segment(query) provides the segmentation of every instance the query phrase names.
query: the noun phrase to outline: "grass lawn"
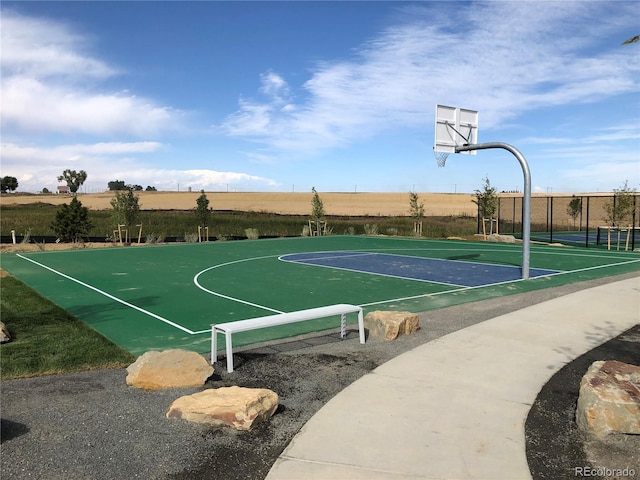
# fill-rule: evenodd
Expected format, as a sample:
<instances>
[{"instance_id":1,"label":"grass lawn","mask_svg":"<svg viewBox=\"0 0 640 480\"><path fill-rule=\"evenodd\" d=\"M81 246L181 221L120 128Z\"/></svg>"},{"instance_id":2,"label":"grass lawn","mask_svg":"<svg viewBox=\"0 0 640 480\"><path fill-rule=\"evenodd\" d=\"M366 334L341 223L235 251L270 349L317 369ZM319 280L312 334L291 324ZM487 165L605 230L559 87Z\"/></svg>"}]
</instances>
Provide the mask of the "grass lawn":
<instances>
[{"instance_id":1,"label":"grass lawn","mask_svg":"<svg viewBox=\"0 0 640 480\"><path fill-rule=\"evenodd\" d=\"M0 317L7 327L13 340L0 346L0 370L2 379L17 378L103 368L123 368L135 361L135 357L107 339L15 278L8 276L0 278Z\"/></svg>"}]
</instances>

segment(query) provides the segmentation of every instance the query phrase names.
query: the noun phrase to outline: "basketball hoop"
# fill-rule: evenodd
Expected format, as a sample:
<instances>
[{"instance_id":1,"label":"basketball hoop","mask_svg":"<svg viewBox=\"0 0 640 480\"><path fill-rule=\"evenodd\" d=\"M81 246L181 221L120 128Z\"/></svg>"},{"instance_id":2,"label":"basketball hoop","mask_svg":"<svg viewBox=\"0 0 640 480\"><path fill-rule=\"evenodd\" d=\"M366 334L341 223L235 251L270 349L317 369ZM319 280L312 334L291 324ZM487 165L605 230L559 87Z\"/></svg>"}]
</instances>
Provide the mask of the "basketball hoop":
<instances>
[{"instance_id":1,"label":"basketball hoop","mask_svg":"<svg viewBox=\"0 0 640 480\"><path fill-rule=\"evenodd\" d=\"M437 162L438 167L443 168L441 167L445 167L446 161L449 155L449 152L438 151L434 150L434 155Z\"/></svg>"},{"instance_id":2,"label":"basketball hoop","mask_svg":"<svg viewBox=\"0 0 640 480\"><path fill-rule=\"evenodd\" d=\"M471 155L475 155L475 150L467 150L458 152L456 148L477 143L478 115L477 111L441 105L436 105L434 144L434 155L437 161L438 167L444 167L449 154L454 153L461 153Z\"/></svg>"}]
</instances>

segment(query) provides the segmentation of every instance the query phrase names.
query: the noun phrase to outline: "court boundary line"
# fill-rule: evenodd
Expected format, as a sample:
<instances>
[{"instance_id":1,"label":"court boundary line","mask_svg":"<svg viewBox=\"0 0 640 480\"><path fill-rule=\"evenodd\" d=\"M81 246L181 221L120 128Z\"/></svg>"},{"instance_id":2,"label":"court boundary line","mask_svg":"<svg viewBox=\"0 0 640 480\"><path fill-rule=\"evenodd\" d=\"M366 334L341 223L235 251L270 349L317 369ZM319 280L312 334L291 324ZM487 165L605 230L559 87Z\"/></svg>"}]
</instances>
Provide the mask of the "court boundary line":
<instances>
[{"instance_id":1,"label":"court boundary line","mask_svg":"<svg viewBox=\"0 0 640 480\"><path fill-rule=\"evenodd\" d=\"M436 282L438 281L420 279L418 278L402 277L395 275L351 269L347 268L328 265L308 264L298 261L281 259L281 257L289 254L284 254L277 259L285 263L295 264L307 266L325 268L345 271L353 273L364 274L409 281L413 281L425 283L429 283L438 285L456 287L464 287L466 286L452 283ZM376 254L372 252L371 254Z\"/></svg>"},{"instance_id":2,"label":"court boundary line","mask_svg":"<svg viewBox=\"0 0 640 480\"><path fill-rule=\"evenodd\" d=\"M526 281L522 279L517 279L517 280L501 282L490 284L466 287L452 290L445 290L438 292L429 293L381 301L368 303L359 305L359 306L364 307L402 301L411 300L433 296L438 296L450 293L457 293L463 291L495 286L511 283ZM640 259L639 259L612 264L593 266L574 270L564 271L534 278L527 280L533 280L542 279L546 277L557 276L585 271L611 267L640 262Z\"/></svg>"},{"instance_id":3,"label":"court boundary line","mask_svg":"<svg viewBox=\"0 0 640 480\"><path fill-rule=\"evenodd\" d=\"M269 307L251 302L210 290L202 286L199 282L200 275L211 270L222 267L239 263L270 258L275 258L279 255L267 255L269 256L254 257L227 262L209 267L198 272L193 278L193 282L197 287L206 292L215 296L262 309L278 314L287 313L282 311Z\"/></svg>"},{"instance_id":4,"label":"court boundary line","mask_svg":"<svg viewBox=\"0 0 640 480\"><path fill-rule=\"evenodd\" d=\"M130 303L93 286L20 254L16 253L17 257L30 262L78 284L110 299L180 330L190 335L209 334L211 329L194 331L154 313ZM627 260L628 256L621 252L616 252L612 255L604 254L600 251L589 252L547 251L548 246L544 246L545 251L540 253L551 255L572 256L598 258L619 259L625 259L626 261L552 273L538 278L576 273L592 270L618 266L640 262L640 259ZM363 307L405 301L457 292L520 282L522 279L507 281L475 286L461 286L430 281L422 280L422 282L451 287L460 287L441 291L360 304ZM285 313L281 311L209 290L198 284L197 279L201 274L213 269L238 263L269 258L278 258L292 253L248 258L227 262L209 267L197 273L194 277L194 282L199 288L207 293L223 298L278 313ZM360 249L361 254L394 251L418 250L423 252L426 248L382 248ZM460 251L460 248L441 248L435 247L434 251ZM307 253L325 253L348 252L344 250L334 250L330 251L319 251ZM433 243L443 244L449 242L445 240L428 240ZM389 277L413 281L405 277ZM418 239L404 239L417 243ZM476 251L475 248L466 248L467 251ZM495 248L488 250L495 251L503 251ZM449 260L455 262L465 262L461 260ZM282 260L286 263L300 263ZM373 274L372 273L355 271L359 273ZM415 258L433 258L417 256ZM326 268L338 268L336 267L322 266ZM414 255L400 255L410 257Z\"/></svg>"},{"instance_id":5,"label":"court boundary line","mask_svg":"<svg viewBox=\"0 0 640 480\"><path fill-rule=\"evenodd\" d=\"M95 292L121 304L154 318L185 332L191 335L204 333L208 333L210 330L195 332L174 322L128 302L95 287L87 283L63 273L48 266L17 253L16 256L34 264L51 272L76 283Z\"/></svg>"},{"instance_id":6,"label":"court boundary line","mask_svg":"<svg viewBox=\"0 0 640 480\"><path fill-rule=\"evenodd\" d=\"M428 260L466 264L472 264L490 267L499 267L511 269L521 269L521 266L513 265L496 264L492 263L471 261L452 259L445 259L412 255L406 255L394 253L386 253L383 251L363 252L342 250L334 252L329 251L323 252L299 252L296 254L316 253L335 253L339 252L352 253L355 255L337 255L332 258L347 258L371 255L384 255L409 258L421 260ZM288 263L296 263L315 267L334 268L340 270L358 273L364 273L398 279L402 280L417 281L425 283L432 283L438 285L449 286L463 288L477 287L479 286L457 284L449 282L442 282L417 278L405 277L395 275L352 269L330 265L325 265L310 263L305 263L306 260L322 260L326 258L332 259L331 256L306 259L300 261L296 260L286 260L281 257L294 254L285 254L278 257L278 260ZM539 277L555 275L565 271L539 268L531 268L534 270L543 270L550 273L542 275ZM509 280L480 285L481 286L497 285L522 279L515 279Z\"/></svg>"},{"instance_id":7,"label":"court boundary line","mask_svg":"<svg viewBox=\"0 0 640 480\"><path fill-rule=\"evenodd\" d=\"M360 304L359 306L363 307L410 300L432 296L437 296L449 293L457 293L462 291L497 286L505 284L524 281L521 279L517 279L476 286L464 286L449 284L423 280L417 280L426 283L430 283L454 288L437 292L416 295ZM209 290L196 283L196 279L203 273L213 269L238 263L270 258L279 258L292 253L246 258L212 266L199 272L194 277L194 282L205 292L234 301L264 308L270 311L270 308L262 306L233 297ZM581 272L596 269L605 268L639 262L640 258L617 263L593 266L574 270L560 271L532 279L542 278ZM543 252L555 255L572 256L580 256L602 258L612 258L595 251L593 255L581 253L567 252ZM359 250L363 253L374 253L388 251L397 251L408 250L404 248L374 248ZM333 251L326 250L322 251L300 252L295 253L326 253L349 252L345 250L337 250ZM460 251L460 249L446 248L438 248L437 251ZM379 274L355 271L358 273L386 276L383 274ZM308 265L329 268L340 268L318 265ZM292 261L280 260L286 263L301 263ZM403 277L390 277L407 280L414 280ZM434 240L434 243L445 243L445 241ZM490 249L495 252L501 249ZM425 250L423 248L410 250ZM277 313L282 313L275 310L271 310ZM431 258L429 257L419 257L415 258ZM616 258L628 258L618 256ZM477 250L472 248L468 251ZM461 260L450 260L456 262Z\"/></svg>"}]
</instances>

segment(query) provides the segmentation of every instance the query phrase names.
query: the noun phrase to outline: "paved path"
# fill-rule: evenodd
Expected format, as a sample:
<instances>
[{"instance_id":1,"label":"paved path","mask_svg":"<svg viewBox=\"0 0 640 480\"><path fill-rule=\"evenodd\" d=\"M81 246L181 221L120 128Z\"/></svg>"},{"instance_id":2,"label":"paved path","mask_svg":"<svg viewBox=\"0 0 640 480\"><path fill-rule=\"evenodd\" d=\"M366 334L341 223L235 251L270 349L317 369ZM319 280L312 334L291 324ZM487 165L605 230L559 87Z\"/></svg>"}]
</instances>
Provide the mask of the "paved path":
<instances>
[{"instance_id":1,"label":"paved path","mask_svg":"<svg viewBox=\"0 0 640 480\"><path fill-rule=\"evenodd\" d=\"M640 321L640 276L570 294L474 325L418 347L384 364L343 390L311 418L280 456L267 476L267 480L330 479L368 480L421 479L469 479L514 480L531 478L525 454L524 424L529 410L541 388L555 372L581 354L618 335Z\"/></svg>"}]
</instances>

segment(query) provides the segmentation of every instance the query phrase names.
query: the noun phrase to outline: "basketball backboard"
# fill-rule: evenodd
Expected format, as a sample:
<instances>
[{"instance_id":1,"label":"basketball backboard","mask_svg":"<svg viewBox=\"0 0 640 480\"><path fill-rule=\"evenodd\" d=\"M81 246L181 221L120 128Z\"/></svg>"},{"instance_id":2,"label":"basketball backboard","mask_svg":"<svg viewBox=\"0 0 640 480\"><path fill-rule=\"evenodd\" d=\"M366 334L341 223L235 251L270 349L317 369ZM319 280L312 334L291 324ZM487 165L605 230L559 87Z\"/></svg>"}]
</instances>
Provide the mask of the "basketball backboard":
<instances>
[{"instance_id":1,"label":"basketball backboard","mask_svg":"<svg viewBox=\"0 0 640 480\"><path fill-rule=\"evenodd\" d=\"M477 143L478 117L478 112L473 110L466 109L441 105L436 105L435 124L434 152L455 153L456 146L464 146ZM457 152L468 154L475 155L477 151L473 151Z\"/></svg>"}]
</instances>

